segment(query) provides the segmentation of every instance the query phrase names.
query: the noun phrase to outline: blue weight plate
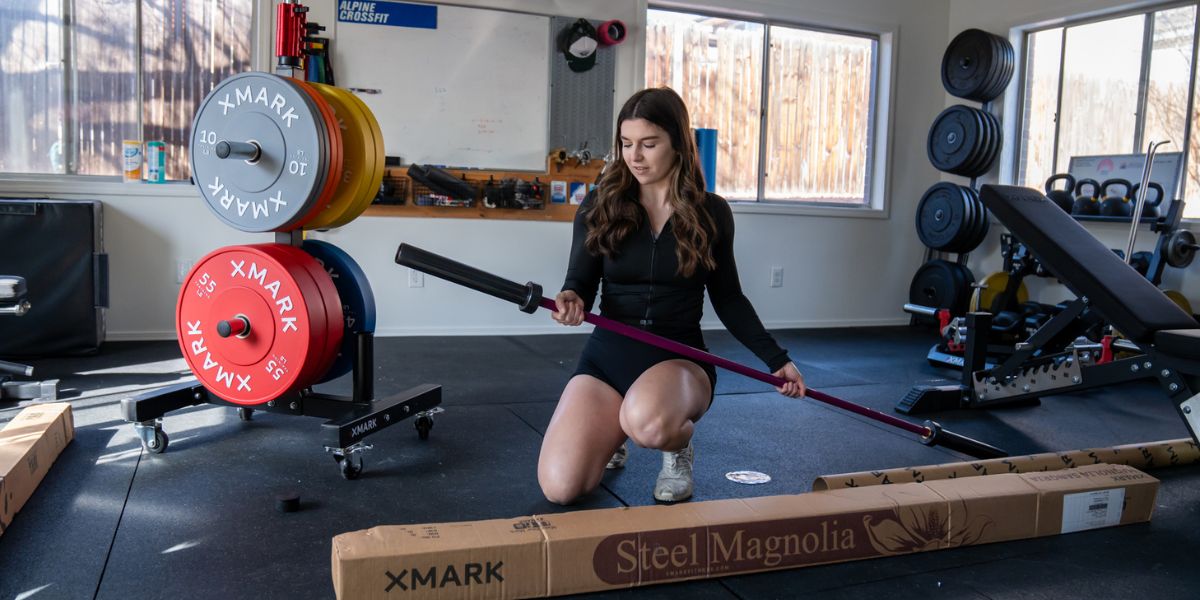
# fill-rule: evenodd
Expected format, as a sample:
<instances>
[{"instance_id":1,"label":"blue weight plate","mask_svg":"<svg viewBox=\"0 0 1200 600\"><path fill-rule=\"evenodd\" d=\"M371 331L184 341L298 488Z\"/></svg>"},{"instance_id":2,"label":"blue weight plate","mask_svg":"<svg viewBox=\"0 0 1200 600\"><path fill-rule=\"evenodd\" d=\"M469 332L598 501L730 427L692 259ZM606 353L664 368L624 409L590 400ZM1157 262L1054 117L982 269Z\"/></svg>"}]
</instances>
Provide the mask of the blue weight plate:
<instances>
[{"instance_id":1,"label":"blue weight plate","mask_svg":"<svg viewBox=\"0 0 1200 600\"><path fill-rule=\"evenodd\" d=\"M334 245L324 241L309 239L303 242L302 249L314 257L330 275L341 299L343 315L345 320L345 333L338 355L330 369L317 383L327 382L352 371L357 341L356 333L365 332L373 333L376 325L376 307L371 287L365 273L348 253Z\"/></svg>"}]
</instances>

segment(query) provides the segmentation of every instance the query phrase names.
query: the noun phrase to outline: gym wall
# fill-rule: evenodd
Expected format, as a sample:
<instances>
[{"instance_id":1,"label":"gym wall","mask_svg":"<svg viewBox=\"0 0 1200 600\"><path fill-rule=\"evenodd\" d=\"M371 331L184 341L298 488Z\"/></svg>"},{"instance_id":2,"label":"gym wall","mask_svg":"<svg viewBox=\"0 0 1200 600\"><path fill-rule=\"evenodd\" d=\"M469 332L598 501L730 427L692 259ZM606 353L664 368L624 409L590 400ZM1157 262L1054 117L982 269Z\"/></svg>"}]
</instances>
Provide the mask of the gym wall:
<instances>
[{"instance_id":1,"label":"gym wall","mask_svg":"<svg viewBox=\"0 0 1200 600\"><path fill-rule=\"evenodd\" d=\"M940 112L943 94L936 68L948 38L948 2L941 0L897 3L887 0L815 0L798 3L787 0L734 0L721 2L671 3L685 9L757 14L799 23L895 33L892 131L887 169L889 216L885 218L764 215L735 208L737 228L736 248L743 287L769 328L791 327L896 324L909 322L899 307L906 301L909 278L920 262L922 248L910 221L922 192L938 175L925 157L926 125ZM555 290L561 283L571 234L566 224L360 217L349 226L326 236L362 262L381 301L378 329L381 335L548 333L570 332L543 317L525 315L475 294L426 279L424 288L408 288L405 271L393 264L384 240L404 240L519 281L533 280ZM603 6L576 14L593 18L621 18L632 28L629 40L617 49L638 44L637 66L640 72L643 16L635 20L607 12ZM784 267L784 287L769 288L770 266ZM618 66L615 112L628 93L621 90L623 60ZM471 2L486 7L528 7L528 2ZM704 327L721 327L711 307L706 307Z\"/></svg>"},{"instance_id":2,"label":"gym wall","mask_svg":"<svg viewBox=\"0 0 1200 600\"><path fill-rule=\"evenodd\" d=\"M693 10L721 10L770 16L783 21L893 33L892 114L886 166L888 217L838 217L761 214L735 208L738 233L736 247L743 286L768 327L903 324L908 319L900 310L923 250L911 222L921 193L939 176L924 156L927 126L946 104L936 67L949 40L949 0L930 0L899 3L888 0L732 0L719 3L688 3ZM465 290L426 278L424 288L409 288L406 270L391 262L397 246L403 240L514 279L537 281L552 289L561 284L570 237L570 224L477 220L362 217L340 230L312 236L334 241L364 266L379 301L378 335L552 333L575 332L556 325L545 317L530 316ZM108 314L108 340L172 339L177 264L192 262L218 246L266 241L266 236L241 233L219 223L188 186L23 182L0 182L0 194L38 193L55 197L100 199L106 203L106 242L111 268L111 307ZM602 3L583 0L461 0L455 4L521 10L555 15L624 20L630 27L630 39L614 49L618 54L614 109L642 83L644 0L617 0ZM332 0L310 0L312 21L335 23ZM770 266L784 267L784 287L769 288ZM710 307L703 326L721 327ZM266 27L259 44L269 52L270 27Z\"/></svg>"},{"instance_id":3,"label":"gym wall","mask_svg":"<svg viewBox=\"0 0 1200 600\"><path fill-rule=\"evenodd\" d=\"M1020 64L1022 35L1013 28L1025 28L1033 24L1049 24L1117 11L1135 6L1148 6L1155 3L1114 0L1010 0L1003 2L984 0L949 0L949 36L968 28L977 28L1007 37L1013 42ZM992 170L980 179L981 183L1013 183L1015 175L1014 162L1019 136L1019 71L1005 94L995 100L993 110L1000 116L1004 130L1004 143L1000 156ZM969 266L978 279L1003 268L999 242L1000 228L993 228L984 243L970 257ZM1086 222L1087 229L1108 247L1124 249L1128 243L1129 224ZM1073 296L1065 288L1049 279L1030 277L1025 280L1033 299L1052 304ZM1184 270L1168 268L1163 273L1163 288L1179 290L1190 299L1200 298L1200 282ZM1139 231L1135 250L1152 250L1157 237L1143 226ZM943 174L941 179L966 184L964 178ZM946 94L943 108L962 102Z\"/></svg>"}]
</instances>

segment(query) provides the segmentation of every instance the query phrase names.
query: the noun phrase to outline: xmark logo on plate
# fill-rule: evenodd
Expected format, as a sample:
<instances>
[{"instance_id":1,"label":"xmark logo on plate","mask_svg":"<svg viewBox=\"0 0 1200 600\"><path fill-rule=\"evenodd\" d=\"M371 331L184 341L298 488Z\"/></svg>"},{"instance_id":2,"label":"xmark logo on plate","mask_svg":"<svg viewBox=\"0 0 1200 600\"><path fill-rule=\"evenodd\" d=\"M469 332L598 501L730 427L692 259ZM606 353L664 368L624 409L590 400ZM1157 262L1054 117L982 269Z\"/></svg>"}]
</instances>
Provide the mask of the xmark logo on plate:
<instances>
[{"instance_id":1,"label":"xmark logo on plate","mask_svg":"<svg viewBox=\"0 0 1200 600\"><path fill-rule=\"evenodd\" d=\"M206 346L201 327L202 321L187 321L187 335L199 338L191 341L190 346L193 355L198 356L204 353L204 358L201 364L203 370L208 371L216 367L217 373L214 380L219 383L224 383L227 389L233 387L234 378L238 379L237 391L252 391L250 384L252 376L248 374L243 376L232 371L226 371L224 366L212 358L211 350Z\"/></svg>"},{"instance_id":2,"label":"xmark logo on plate","mask_svg":"<svg viewBox=\"0 0 1200 600\"><path fill-rule=\"evenodd\" d=\"M245 103L260 104L274 110L286 127L290 128L293 121L299 118L293 107L288 107L286 98L277 92L269 101L266 87L260 87L256 95L253 91L251 85L247 84L244 88L235 89L234 97L232 102L228 91L222 100L218 100L218 104L222 107L222 116L228 115L229 111L238 107ZM283 112L284 107L288 110Z\"/></svg>"},{"instance_id":3,"label":"xmark logo on plate","mask_svg":"<svg viewBox=\"0 0 1200 600\"><path fill-rule=\"evenodd\" d=\"M229 260L232 267L231 277L240 277L257 282L264 290L268 291L278 307L282 322L281 332L298 331L296 324L297 318L284 316L295 308L290 296L279 297L281 282L277 279L268 284L266 282L269 271L265 268L260 269L256 263L252 262L248 273L245 269L245 261Z\"/></svg>"},{"instance_id":4,"label":"xmark logo on plate","mask_svg":"<svg viewBox=\"0 0 1200 600\"><path fill-rule=\"evenodd\" d=\"M227 211L236 205L237 216L245 216L248 209L252 219L267 218L271 215L271 207L277 214L289 203L282 199L282 191L276 191L275 195L256 201L245 201L230 192L220 180L220 176L214 176L212 183L206 185L212 198L216 198L221 207Z\"/></svg>"},{"instance_id":5,"label":"xmark logo on plate","mask_svg":"<svg viewBox=\"0 0 1200 600\"><path fill-rule=\"evenodd\" d=\"M481 585L505 581L502 573L503 561L493 563L489 561L485 563L465 563L462 567L462 576L460 577L458 568L452 564L440 568L436 565L425 570L415 569L402 569L396 574L389 570L384 573L389 581L384 591L389 592L396 588L402 591L416 590L422 588L439 589L450 585L457 586Z\"/></svg>"}]
</instances>

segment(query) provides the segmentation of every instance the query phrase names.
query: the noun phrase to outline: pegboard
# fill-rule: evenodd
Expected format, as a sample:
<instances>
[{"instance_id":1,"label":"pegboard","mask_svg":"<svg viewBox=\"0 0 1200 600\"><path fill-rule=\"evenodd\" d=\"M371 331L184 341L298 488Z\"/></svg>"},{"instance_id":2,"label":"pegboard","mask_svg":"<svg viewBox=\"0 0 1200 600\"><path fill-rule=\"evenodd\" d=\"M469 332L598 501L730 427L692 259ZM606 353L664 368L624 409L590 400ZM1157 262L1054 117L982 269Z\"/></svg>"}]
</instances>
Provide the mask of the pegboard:
<instances>
[{"instance_id":1,"label":"pegboard","mask_svg":"<svg viewBox=\"0 0 1200 600\"><path fill-rule=\"evenodd\" d=\"M566 17L553 17L551 21L550 42L551 52L549 149L563 148L570 152L580 149L585 143L594 158L601 158L612 148L613 106L615 90L615 47L598 46L595 65L590 70L580 73L571 71L557 45L557 37L560 31L571 26L577 19ZM601 21L591 21L597 27Z\"/></svg>"}]
</instances>

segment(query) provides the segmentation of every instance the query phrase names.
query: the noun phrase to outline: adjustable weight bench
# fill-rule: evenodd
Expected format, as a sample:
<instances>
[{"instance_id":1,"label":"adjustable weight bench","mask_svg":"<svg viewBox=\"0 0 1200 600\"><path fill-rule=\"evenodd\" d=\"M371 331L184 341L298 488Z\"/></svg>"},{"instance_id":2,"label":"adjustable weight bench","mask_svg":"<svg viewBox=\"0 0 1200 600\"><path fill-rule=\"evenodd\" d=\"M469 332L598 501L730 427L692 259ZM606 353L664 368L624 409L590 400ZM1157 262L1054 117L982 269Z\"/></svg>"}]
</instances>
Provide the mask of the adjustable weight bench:
<instances>
[{"instance_id":1,"label":"adjustable weight bench","mask_svg":"<svg viewBox=\"0 0 1200 600\"><path fill-rule=\"evenodd\" d=\"M966 407L1033 400L1047 393L1066 393L1140 379L1156 379L1178 409L1194 439L1200 429L1200 323L1176 305L1165 294L1093 236L1082 225L1038 191L1022 187L985 185L979 194L983 203L1011 233L1021 240L1053 275L1077 296L1066 308L1035 332L1013 355L995 367L985 368L985 350L968 338L961 386L917 386L896 409L905 413L933 394L953 395ZM1071 338L1078 318L1090 310L1126 337L1120 348L1134 352L1134 356L1114 359L1101 343ZM982 331L990 327L988 313L969 313L968 330Z\"/></svg>"}]
</instances>

